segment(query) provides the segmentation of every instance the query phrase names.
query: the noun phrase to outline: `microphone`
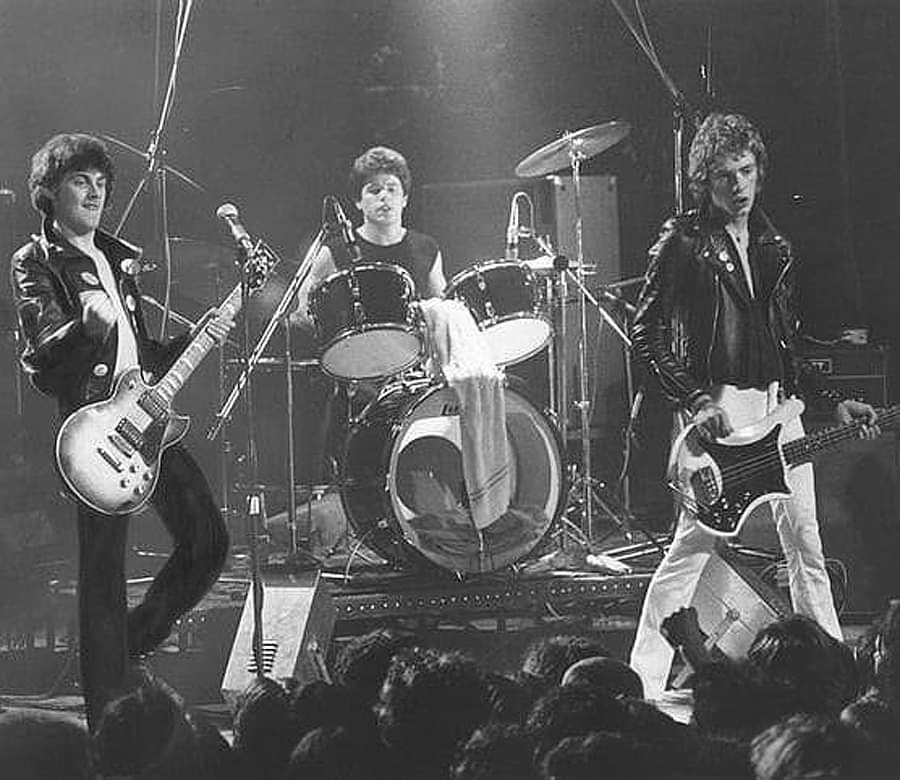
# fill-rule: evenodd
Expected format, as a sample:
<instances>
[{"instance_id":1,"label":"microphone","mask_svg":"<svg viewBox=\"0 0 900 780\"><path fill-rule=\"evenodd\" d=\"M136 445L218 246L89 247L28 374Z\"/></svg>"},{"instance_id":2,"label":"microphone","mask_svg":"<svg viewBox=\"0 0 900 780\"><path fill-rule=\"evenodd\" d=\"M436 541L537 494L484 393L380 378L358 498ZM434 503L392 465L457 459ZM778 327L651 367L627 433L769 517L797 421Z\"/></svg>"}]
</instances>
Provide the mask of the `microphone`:
<instances>
[{"instance_id":1,"label":"microphone","mask_svg":"<svg viewBox=\"0 0 900 780\"><path fill-rule=\"evenodd\" d=\"M519 219L518 200L519 192L513 196L511 203L509 219L506 234L506 245L505 260L518 260L519 256L518 240L519 238Z\"/></svg>"},{"instance_id":2,"label":"microphone","mask_svg":"<svg viewBox=\"0 0 900 780\"><path fill-rule=\"evenodd\" d=\"M234 240L248 255L252 253L254 249L254 243L246 229L240 221L237 207L231 203L223 203L216 211L216 216L220 219L224 220L228 225Z\"/></svg>"},{"instance_id":3,"label":"microphone","mask_svg":"<svg viewBox=\"0 0 900 780\"><path fill-rule=\"evenodd\" d=\"M328 196L331 202L335 221L340 229L342 241L345 245L350 257L351 262L355 263L362 260L362 254L356 239L356 235L351 222L345 213L338 198L334 196Z\"/></svg>"}]
</instances>

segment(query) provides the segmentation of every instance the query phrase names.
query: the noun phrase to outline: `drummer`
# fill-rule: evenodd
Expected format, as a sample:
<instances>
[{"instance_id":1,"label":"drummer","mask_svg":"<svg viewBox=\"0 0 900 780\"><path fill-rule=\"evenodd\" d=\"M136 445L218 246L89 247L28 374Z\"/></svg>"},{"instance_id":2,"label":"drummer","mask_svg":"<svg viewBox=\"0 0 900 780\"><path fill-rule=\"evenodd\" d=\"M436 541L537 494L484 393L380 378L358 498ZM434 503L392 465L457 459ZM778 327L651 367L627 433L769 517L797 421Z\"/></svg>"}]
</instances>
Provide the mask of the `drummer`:
<instances>
[{"instance_id":1,"label":"drummer","mask_svg":"<svg viewBox=\"0 0 900 780\"><path fill-rule=\"evenodd\" d=\"M362 225L354 230L363 263L391 263L402 267L411 275L419 299L439 297L446 286L440 249L435 239L425 234L406 228L403 224L403 215L409 199L411 175L406 159L398 152L385 146L376 146L367 150L353 162L349 176L350 195L363 217ZM312 322L308 311L310 295L326 277L351 265L350 253L340 236L327 239L298 295L298 309L291 318L293 324L305 328L312 328Z\"/></svg>"}]
</instances>

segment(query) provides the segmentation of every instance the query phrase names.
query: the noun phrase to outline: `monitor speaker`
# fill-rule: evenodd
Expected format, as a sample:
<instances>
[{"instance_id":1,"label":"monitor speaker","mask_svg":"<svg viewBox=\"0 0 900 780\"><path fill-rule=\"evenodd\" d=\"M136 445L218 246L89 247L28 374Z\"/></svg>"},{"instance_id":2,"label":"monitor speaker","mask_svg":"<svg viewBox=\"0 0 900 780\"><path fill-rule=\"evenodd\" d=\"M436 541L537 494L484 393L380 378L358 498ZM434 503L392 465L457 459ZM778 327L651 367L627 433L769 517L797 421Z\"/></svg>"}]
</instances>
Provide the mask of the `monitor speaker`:
<instances>
[{"instance_id":1,"label":"monitor speaker","mask_svg":"<svg viewBox=\"0 0 900 780\"><path fill-rule=\"evenodd\" d=\"M325 661L337 615L327 586L318 573L307 573L299 576L276 577L267 575L263 584L262 613L262 648L260 669L253 651L254 613L253 587L248 592L222 682L221 692L226 701L233 705L236 699L258 676L263 675L279 681L294 678L302 684L315 680L329 680Z\"/></svg>"}]
</instances>

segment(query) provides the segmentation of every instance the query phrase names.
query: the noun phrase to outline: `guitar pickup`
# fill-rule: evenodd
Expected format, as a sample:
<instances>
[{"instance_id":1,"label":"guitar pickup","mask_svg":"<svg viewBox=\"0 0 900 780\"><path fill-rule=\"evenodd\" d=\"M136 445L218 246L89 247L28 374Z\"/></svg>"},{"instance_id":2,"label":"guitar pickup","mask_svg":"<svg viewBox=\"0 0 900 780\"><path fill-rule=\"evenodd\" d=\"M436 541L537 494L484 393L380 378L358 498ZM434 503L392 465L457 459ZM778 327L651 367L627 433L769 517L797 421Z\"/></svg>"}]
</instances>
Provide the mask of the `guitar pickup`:
<instances>
[{"instance_id":1,"label":"guitar pickup","mask_svg":"<svg viewBox=\"0 0 900 780\"><path fill-rule=\"evenodd\" d=\"M698 468L692 479L692 485L697 500L702 504L708 506L712 504L718 499L720 494L719 487L716 480L714 470L708 466Z\"/></svg>"},{"instance_id":2,"label":"guitar pickup","mask_svg":"<svg viewBox=\"0 0 900 780\"><path fill-rule=\"evenodd\" d=\"M117 473L121 473L124 469L123 464L112 455L101 447L97 447L97 452Z\"/></svg>"},{"instance_id":3,"label":"guitar pickup","mask_svg":"<svg viewBox=\"0 0 900 780\"><path fill-rule=\"evenodd\" d=\"M144 438L139 429L127 418L123 418L118 423L115 430L126 442L136 450L140 451L144 443Z\"/></svg>"},{"instance_id":4,"label":"guitar pickup","mask_svg":"<svg viewBox=\"0 0 900 780\"><path fill-rule=\"evenodd\" d=\"M130 458L135 453L135 449L119 435L114 432L108 435L107 437L111 444L124 456Z\"/></svg>"}]
</instances>

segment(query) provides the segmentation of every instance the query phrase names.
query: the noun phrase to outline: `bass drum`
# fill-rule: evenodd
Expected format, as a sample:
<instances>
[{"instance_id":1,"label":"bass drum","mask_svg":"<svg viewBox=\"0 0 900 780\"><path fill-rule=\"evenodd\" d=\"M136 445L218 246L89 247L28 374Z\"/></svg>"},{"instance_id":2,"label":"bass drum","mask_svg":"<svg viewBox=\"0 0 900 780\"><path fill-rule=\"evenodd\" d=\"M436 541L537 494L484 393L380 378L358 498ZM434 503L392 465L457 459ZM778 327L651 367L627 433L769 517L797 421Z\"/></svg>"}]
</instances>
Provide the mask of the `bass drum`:
<instances>
[{"instance_id":1,"label":"bass drum","mask_svg":"<svg viewBox=\"0 0 900 780\"><path fill-rule=\"evenodd\" d=\"M459 406L454 390L425 380L388 387L349 432L344 456L341 494L345 512L361 543L374 550L395 566L439 567L457 573L477 573L498 570L524 557L542 540L562 510L566 494L565 475L558 432L550 420L519 392L505 387L506 423L512 469L512 496L508 511L479 533L472 522L463 476Z\"/></svg>"}]
</instances>

